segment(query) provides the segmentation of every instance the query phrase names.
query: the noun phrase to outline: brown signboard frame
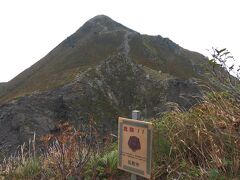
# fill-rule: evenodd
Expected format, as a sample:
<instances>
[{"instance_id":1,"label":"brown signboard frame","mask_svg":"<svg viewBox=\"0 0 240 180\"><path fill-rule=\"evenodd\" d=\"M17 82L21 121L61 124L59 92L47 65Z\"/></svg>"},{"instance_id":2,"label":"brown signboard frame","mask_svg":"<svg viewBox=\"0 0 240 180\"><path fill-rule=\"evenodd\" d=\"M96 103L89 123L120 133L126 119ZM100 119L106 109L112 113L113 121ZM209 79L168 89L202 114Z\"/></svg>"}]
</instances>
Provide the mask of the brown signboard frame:
<instances>
[{"instance_id":1,"label":"brown signboard frame","mask_svg":"<svg viewBox=\"0 0 240 180\"><path fill-rule=\"evenodd\" d=\"M150 179L151 178L152 154L152 134L153 128L152 123L143 121L130 119L119 117L118 122L118 161L118 168L128 172L131 173ZM138 131L142 131L146 132L146 134L138 136L137 132L131 131L134 136L130 136L130 138L125 134L130 133L125 131L125 130L129 130L127 128ZM133 147L132 151L127 150L123 148L131 146L131 140L133 140L132 144L136 146L137 147ZM140 148L140 145L143 150L144 155L138 155L138 148ZM123 159L128 159L129 157L128 163ZM128 138L129 140L125 139Z\"/></svg>"}]
</instances>

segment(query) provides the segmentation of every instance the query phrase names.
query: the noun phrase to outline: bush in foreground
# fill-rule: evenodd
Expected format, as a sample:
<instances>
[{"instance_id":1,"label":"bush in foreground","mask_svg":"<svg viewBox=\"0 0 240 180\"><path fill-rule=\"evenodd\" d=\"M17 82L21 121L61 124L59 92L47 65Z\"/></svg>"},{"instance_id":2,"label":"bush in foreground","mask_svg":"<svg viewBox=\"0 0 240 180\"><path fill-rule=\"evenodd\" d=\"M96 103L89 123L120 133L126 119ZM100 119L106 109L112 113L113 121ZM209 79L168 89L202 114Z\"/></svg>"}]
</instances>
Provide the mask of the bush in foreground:
<instances>
[{"instance_id":1,"label":"bush in foreground","mask_svg":"<svg viewBox=\"0 0 240 180\"><path fill-rule=\"evenodd\" d=\"M30 140L28 146L22 145L15 155L4 159L0 166L0 179L95 179L98 177L102 177L110 179L116 174L117 166L117 155L116 146L112 146L111 140L102 142L98 135L97 131L91 123L89 125L86 132L81 132L75 129L69 123L64 123L57 126L57 133L45 135L41 139L44 145L39 153L35 153L35 141Z\"/></svg>"},{"instance_id":2,"label":"bush in foreground","mask_svg":"<svg viewBox=\"0 0 240 180\"><path fill-rule=\"evenodd\" d=\"M168 179L172 178L183 179L223 179L240 178L240 104L237 103L233 97L226 93L212 93L204 102L194 107L189 112L172 112L166 115L160 120L154 121L155 129L154 155L156 160L155 163L155 176L160 178Z\"/></svg>"},{"instance_id":3,"label":"bush in foreground","mask_svg":"<svg viewBox=\"0 0 240 180\"><path fill-rule=\"evenodd\" d=\"M161 118L153 121L154 126L153 169L153 175L155 179L240 179L240 105L234 96L232 96L227 93L211 93L202 103L193 107L187 112L174 111L167 114ZM86 132L80 132L68 124L61 124L59 133L47 135L42 138L45 146L41 153L35 153L35 139L29 142L28 148L24 145L20 148L19 153L4 160L0 165L0 179L101 179L124 179L129 178L129 174L125 174L117 169L118 153L116 144L109 141L104 144L97 137L97 133L91 124Z\"/></svg>"}]
</instances>

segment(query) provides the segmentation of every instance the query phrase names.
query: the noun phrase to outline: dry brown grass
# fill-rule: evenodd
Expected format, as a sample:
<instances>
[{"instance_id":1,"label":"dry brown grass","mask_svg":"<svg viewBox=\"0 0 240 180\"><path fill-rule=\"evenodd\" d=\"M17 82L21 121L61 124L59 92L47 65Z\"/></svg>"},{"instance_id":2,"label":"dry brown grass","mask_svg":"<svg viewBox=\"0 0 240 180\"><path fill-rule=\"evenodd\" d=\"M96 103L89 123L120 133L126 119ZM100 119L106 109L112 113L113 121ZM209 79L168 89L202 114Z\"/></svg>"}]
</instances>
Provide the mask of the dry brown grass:
<instances>
[{"instance_id":1,"label":"dry brown grass","mask_svg":"<svg viewBox=\"0 0 240 180\"><path fill-rule=\"evenodd\" d=\"M84 132L75 129L68 123L59 124L56 128L55 132L41 137L41 141L44 142L40 152L36 153L35 142L35 136L34 140L30 140L27 147L25 143L19 149L16 154L4 159L4 160L0 165L0 179L73 179L78 178L82 179L87 178L93 179L99 176L106 176L107 172L109 175L109 168L111 173L109 177L111 177L115 171L117 159L111 161L117 154L116 150L109 145L112 144L111 138L107 139L103 142L98 136L98 133L95 128L93 121L91 121L85 128Z\"/></svg>"},{"instance_id":2,"label":"dry brown grass","mask_svg":"<svg viewBox=\"0 0 240 180\"><path fill-rule=\"evenodd\" d=\"M159 120L155 121L155 125L156 129L155 136L157 136L154 149L155 149L155 156L157 160L156 165L156 176L168 178L171 177L183 179L211 179L223 177L228 178L240 177L240 104L236 102L232 96L222 93L212 93L204 102L194 107L188 112L173 112L167 115L160 121Z\"/></svg>"},{"instance_id":3,"label":"dry brown grass","mask_svg":"<svg viewBox=\"0 0 240 180\"><path fill-rule=\"evenodd\" d=\"M155 129L154 130L154 178L159 179L238 179L240 176L240 105L235 97L227 93L212 93L206 98L204 102L193 107L187 112L174 111L157 120L153 121ZM89 121L91 122L81 131L74 129L69 123L64 123L59 125L54 133L46 135L41 140L45 144L40 153L36 153L35 138L29 141L28 145L24 144L15 155L7 158L0 164L0 179L69 179L73 178L92 179L113 179L119 177L119 172L117 169L117 157L118 153L115 146L111 146L112 142L111 138L105 142L100 141L93 121Z\"/></svg>"}]
</instances>

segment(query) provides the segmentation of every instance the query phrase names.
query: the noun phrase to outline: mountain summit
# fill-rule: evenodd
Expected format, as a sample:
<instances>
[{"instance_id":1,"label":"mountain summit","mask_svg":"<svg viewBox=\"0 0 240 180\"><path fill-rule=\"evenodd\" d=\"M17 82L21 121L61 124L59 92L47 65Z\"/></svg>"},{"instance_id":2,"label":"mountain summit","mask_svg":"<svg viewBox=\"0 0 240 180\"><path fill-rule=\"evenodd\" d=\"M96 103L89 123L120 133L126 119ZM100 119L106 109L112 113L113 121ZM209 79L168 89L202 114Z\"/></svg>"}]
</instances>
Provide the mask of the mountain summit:
<instances>
[{"instance_id":1,"label":"mountain summit","mask_svg":"<svg viewBox=\"0 0 240 180\"><path fill-rule=\"evenodd\" d=\"M79 72L96 65L103 60L112 55L122 53L128 56L138 63L143 64L151 68L174 75L188 78L199 74L201 70L197 67L206 59L202 55L185 50L167 38L163 38L160 36L152 36L142 35L116 22L110 18L104 15L99 15L89 20L78 30L72 35L67 38L42 59L32 66L24 71L8 83L5 91L0 91L0 104L12 99L26 94L30 94L35 91L43 91L62 86L72 81Z\"/></svg>"},{"instance_id":2,"label":"mountain summit","mask_svg":"<svg viewBox=\"0 0 240 180\"><path fill-rule=\"evenodd\" d=\"M93 33L97 33L115 31L134 31L124 26L119 23L118 23L107 16L103 15L99 15L94 17L85 23L79 30L80 32Z\"/></svg>"},{"instance_id":3,"label":"mountain summit","mask_svg":"<svg viewBox=\"0 0 240 180\"><path fill-rule=\"evenodd\" d=\"M189 51L181 47L169 39L158 36L153 36L143 35L120 24L108 17L103 15L99 15L89 20L73 34L66 39L39 61L29 68L24 71L12 80L0 86L0 147L14 147L27 140L35 132L39 135L51 132L60 121L68 121L77 126L86 123L90 116L93 117L102 133L106 133L110 131L115 132L117 127L116 117L121 116L129 116L132 109L138 109L142 111L145 118L161 116L161 114L172 109L187 109L201 100L202 92L196 80L199 79L204 82L208 81L207 75L202 66L207 60L204 56L198 53Z\"/></svg>"}]
</instances>

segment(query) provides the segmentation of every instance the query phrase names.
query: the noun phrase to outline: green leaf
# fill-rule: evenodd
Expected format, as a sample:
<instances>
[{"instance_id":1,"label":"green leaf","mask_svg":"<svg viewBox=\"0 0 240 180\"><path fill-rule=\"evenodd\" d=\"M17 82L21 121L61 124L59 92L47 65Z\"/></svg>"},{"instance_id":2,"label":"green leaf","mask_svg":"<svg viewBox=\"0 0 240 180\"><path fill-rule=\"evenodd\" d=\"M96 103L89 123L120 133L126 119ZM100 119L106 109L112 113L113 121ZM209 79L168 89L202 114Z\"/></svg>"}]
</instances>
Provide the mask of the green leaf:
<instances>
[{"instance_id":1,"label":"green leaf","mask_svg":"<svg viewBox=\"0 0 240 180\"><path fill-rule=\"evenodd\" d=\"M216 48L217 55L218 54L219 56L222 52L226 51L226 48L224 48L218 51Z\"/></svg>"}]
</instances>

